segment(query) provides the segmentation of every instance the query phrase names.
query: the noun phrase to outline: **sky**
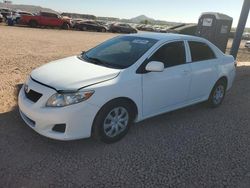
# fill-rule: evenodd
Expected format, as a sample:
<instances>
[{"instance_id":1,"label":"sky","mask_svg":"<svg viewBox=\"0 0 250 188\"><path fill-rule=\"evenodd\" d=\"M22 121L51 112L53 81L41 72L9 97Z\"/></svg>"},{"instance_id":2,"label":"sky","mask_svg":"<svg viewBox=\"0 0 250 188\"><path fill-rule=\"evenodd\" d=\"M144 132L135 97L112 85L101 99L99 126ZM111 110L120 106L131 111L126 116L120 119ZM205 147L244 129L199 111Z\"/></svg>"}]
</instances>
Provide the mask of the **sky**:
<instances>
[{"instance_id":1,"label":"sky","mask_svg":"<svg viewBox=\"0 0 250 188\"><path fill-rule=\"evenodd\" d=\"M198 19L202 12L218 12L226 14L234 18L233 25L234 27L237 26L241 10L243 4L243 0L12 0L13 3L18 4L24 4L37 5L53 9L57 11L64 12L73 12L87 14L92 14L98 16L103 16L123 18L130 18L138 16L142 14L155 19L178 22L198 23ZM247 23L247 27L250 27L250 18Z\"/></svg>"}]
</instances>

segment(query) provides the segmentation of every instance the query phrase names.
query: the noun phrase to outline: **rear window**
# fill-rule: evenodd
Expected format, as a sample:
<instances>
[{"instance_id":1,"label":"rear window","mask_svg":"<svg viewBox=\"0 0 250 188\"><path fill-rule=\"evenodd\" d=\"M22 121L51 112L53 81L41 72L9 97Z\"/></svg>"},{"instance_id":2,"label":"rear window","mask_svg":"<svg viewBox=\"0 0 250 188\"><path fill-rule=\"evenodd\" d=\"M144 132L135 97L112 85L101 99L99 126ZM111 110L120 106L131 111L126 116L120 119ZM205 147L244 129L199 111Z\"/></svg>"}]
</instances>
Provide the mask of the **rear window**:
<instances>
[{"instance_id":1,"label":"rear window","mask_svg":"<svg viewBox=\"0 0 250 188\"><path fill-rule=\"evenodd\" d=\"M45 17L55 18L59 17L57 15L52 13L48 13L42 12L41 15Z\"/></svg>"},{"instance_id":2,"label":"rear window","mask_svg":"<svg viewBox=\"0 0 250 188\"><path fill-rule=\"evenodd\" d=\"M189 44L190 50L191 52L192 62L203 61L216 58L216 57L212 49L206 44L202 42L190 41Z\"/></svg>"}]
</instances>

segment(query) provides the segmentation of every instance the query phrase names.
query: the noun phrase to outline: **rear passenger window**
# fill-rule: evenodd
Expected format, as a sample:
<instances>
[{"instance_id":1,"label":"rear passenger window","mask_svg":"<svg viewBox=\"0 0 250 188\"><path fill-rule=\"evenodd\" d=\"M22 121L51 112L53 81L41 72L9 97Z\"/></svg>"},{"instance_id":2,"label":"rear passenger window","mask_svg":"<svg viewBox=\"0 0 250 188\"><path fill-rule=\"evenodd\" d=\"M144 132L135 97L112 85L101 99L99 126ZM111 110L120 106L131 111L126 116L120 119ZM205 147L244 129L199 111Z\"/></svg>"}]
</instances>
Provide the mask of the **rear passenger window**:
<instances>
[{"instance_id":1,"label":"rear passenger window","mask_svg":"<svg viewBox=\"0 0 250 188\"><path fill-rule=\"evenodd\" d=\"M206 44L201 42L191 41L193 42L189 42L190 51L191 51L192 62L201 61L212 59L216 58L216 57L214 53L210 47Z\"/></svg>"},{"instance_id":2,"label":"rear passenger window","mask_svg":"<svg viewBox=\"0 0 250 188\"><path fill-rule=\"evenodd\" d=\"M150 61L159 61L165 64L165 68L179 65L186 63L186 59L184 42L182 41L178 42L172 42L165 45L158 49L150 59Z\"/></svg>"},{"instance_id":3,"label":"rear passenger window","mask_svg":"<svg viewBox=\"0 0 250 188\"><path fill-rule=\"evenodd\" d=\"M40 14L43 15L41 16L52 18L57 18L57 15L56 14L48 13L44 13L46 12Z\"/></svg>"}]
</instances>

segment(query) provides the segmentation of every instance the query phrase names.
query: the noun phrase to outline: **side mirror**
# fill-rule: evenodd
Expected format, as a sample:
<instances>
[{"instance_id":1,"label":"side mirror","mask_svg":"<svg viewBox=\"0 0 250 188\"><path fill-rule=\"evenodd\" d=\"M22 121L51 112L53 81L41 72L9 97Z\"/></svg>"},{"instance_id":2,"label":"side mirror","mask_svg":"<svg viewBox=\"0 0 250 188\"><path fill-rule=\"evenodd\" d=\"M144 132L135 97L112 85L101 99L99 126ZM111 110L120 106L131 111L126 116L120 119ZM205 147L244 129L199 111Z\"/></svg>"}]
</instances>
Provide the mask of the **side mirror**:
<instances>
[{"instance_id":1,"label":"side mirror","mask_svg":"<svg viewBox=\"0 0 250 188\"><path fill-rule=\"evenodd\" d=\"M152 61L147 64L145 69L147 70L145 71L152 72L163 72L164 70L164 64L162 62L156 61Z\"/></svg>"}]
</instances>

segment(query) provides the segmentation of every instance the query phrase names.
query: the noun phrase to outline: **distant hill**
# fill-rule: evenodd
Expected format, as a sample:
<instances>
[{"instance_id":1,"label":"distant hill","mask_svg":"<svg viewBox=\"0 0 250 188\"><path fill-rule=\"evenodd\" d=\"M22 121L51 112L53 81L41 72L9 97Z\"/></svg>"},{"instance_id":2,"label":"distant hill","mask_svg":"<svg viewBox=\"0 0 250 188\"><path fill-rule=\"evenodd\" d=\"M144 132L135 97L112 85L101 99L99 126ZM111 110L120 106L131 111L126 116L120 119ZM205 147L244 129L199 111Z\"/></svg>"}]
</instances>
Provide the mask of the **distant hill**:
<instances>
[{"instance_id":1,"label":"distant hill","mask_svg":"<svg viewBox=\"0 0 250 188\"><path fill-rule=\"evenodd\" d=\"M15 10L21 10L33 13L37 13L41 11L51 12L55 13L59 13L58 12L48 8L46 8L39 6L30 5L14 4L10 4L0 3L0 7L9 8Z\"/></svg>"},{"instance_id":2,"label":"distant hill","mask_svg":"<svg viewBox=\"0 0 250 188\"><path fill-rule=\"evenodd\" d=\"M146 20L150 23L158 25L177 25L181 23L177 22L172 22L161 20L156 20L152 18L148 17L144 15L141 15L134 18L131 18L130 21L134 23L141 23L141 22Z\"/></svg>"},{"instance_id":3,"label":"distant hill","mask_svg":"<svg viewBox=\"0 0 250 188\"><path fill-rule=\"evenodd\" d=\"M148 23L155 25L166 25L170 26L177 25L181 24L178 22L172 22L161 20L156 20L152 18L148 17L144 15L142 15L129 19L123 19L107 17L97 17L97 19L105 21L120 22L130 23L134 23L138 24L146 20L148 21Z\"/></svg>"},{"instance_id":4,"label":"distant hill","mask_svg":"<svg viewBox=\"0 0 250 188\"><path fill-rule=\"evenodd\" d=\"M140 23L142 21L149 20L147 21L152 22L156 21L152 18L150 18L144 15L141 15L134 18L131 18L130 20L135 23Z\"/></svg>"}]
</instances>

